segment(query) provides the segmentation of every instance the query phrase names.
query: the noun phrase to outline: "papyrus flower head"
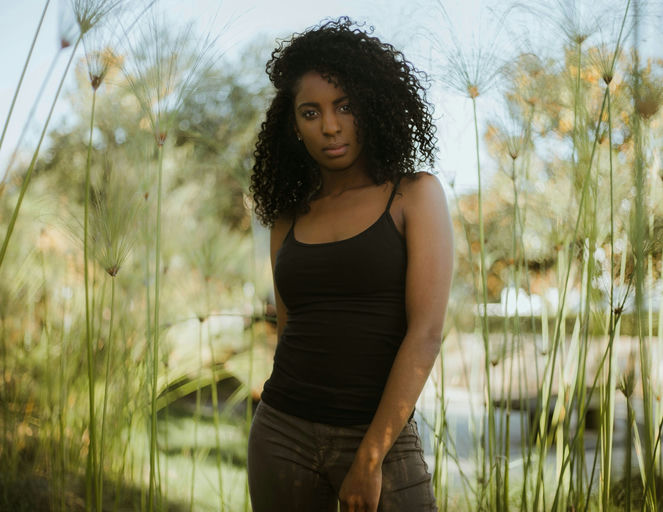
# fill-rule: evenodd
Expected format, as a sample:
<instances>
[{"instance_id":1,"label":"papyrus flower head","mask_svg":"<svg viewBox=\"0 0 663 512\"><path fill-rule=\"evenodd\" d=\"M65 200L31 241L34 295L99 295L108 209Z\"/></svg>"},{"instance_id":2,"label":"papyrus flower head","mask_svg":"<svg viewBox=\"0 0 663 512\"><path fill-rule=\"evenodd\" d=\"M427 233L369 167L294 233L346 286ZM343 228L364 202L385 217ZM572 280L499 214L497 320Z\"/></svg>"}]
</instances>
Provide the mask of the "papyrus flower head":
<instances>
[{"instance_id":1,"label":"papyrus flower head","mask_svg":"<svg viewBox=\"0 0 663 512\"><path fill-rule=\"evenodd\" d=\"M63 1L59 3L58 16L58 40L60 49L64 49L74 44L78 36L78 28L74 14L69 3Z\"/></svg>"},{"instance_id":2,"label":"papyrus flower head","mask_svg":"<svg viewBox=\"0 0 663 512\"><path fill-rule=\"evenodd\" d=\"M470 34L461 34L457 32L458 23L451 19L441 0L437 0L433 5L430 18L431 26L424 28L425 37L430 41L432 51L437 54L443 64L439 69L433 69L432 74L446 88L463 96L474 99L484 94L496 83L500 76L500 69L508 59L503 40L503 16L491 11L489 17L482 16L482 12L490 9L479 9L477 13L471 13L477 28Z\"/></svg>"},{"instance_id":3,"label":"papyrus flower head","mask_svg":"<svg viewBox=\"0 0 663 512\"><path fill-rule=\"evenodd\" d=\"M123 67L124 74L145 115L158 145L163 145L179 111L187 98L195 94L200 86L200 79L211 66L216 56L214 48L217 39L210 36L200 37L194 34L192 25L188 24L178 30L168 24L153 8L151 13L126 40L128 56Z\"/></svg>"},{"instance_id":4,"label":"papyrus flower head","mask_svg":"<svg viewBox=\"0 0 663 512\"><path fill-rule=\"evenodd\" d=\"M631 397L635 389L636 382L635 373L635 367L634 362L630 360L632 358L629 358L629 362L627 367L624 371L620 376L617 384L617 388L627 399Z\"/></svg>"},{"instance_id":5,"label":"papyrus flower head","mask_svg":"<svg viewBox=\"0 0 663 512\"><path fill-rule=\"evenodd\" d=\"M118 55L116 49L119 45L122 38L134 28L142 15L151 4L146 0L141 0L132 4L133 9L129 9L129 4L118 1L114 2L112 8L103 13L103 18L98 14L94 24L85 32L81 31L90 84L95 91L99 88L111 67L120 65L121 59ZM80 28L82 22L78 21ZM77 15L78 20L81 15Z\"/></svg>"},{"instance_id":6,"label":"papyrus flower head","mask_svg":"<svg viewBox=\"0 0 663 512\"><path fill-rule=\"evenodd\" d=\"M95 90L97 90L103 81L107 73L114 63L118 62L118 58L111 47L106 47L105 49L93 50L85 53L91 87Z\"/></svg>"},{"instance_id":7,"label":"papyrus flower head","mask_svg":"<svg viewBox=\"0 0 663 512\"><path fill-rule=\"evenodd\" d=\"M108 16L121 10L128 4L128 0L69 0L71 5L72 10L81 35L82 37L104 20Z\"/></svg>"},{"instance_id":8,"label":"papyrus flower head","mask_svg":"<svg viewBox=\"0 0 663 512\"><path fill-rule=\"evenodd\" d=\"M581 45L607 23L608 19L618 16L619 10L615 1L610 0L602 2L597 2L593 0L539 0L531 2L515 2L512 8L517 12L522 12L529 16L530 20L527 24L535 27L541 40L551 41L545 36L560 36L573 46ZM531 19L535 18L535 23L531 23Z\"/></svg>"},{"instance_id":9,"label":"papyrus flower head","mask_svg":"<svg viewBox=\"0 0 663 512\"><path fill-rule=\"evenodd\" d=\"M136 218L142 203L137 195L131 192L131 188L123 184L116 173L111 173L111 178L105 181L102 188L93 190L92 209L90 216L90 239L95 257L103 269L112 277L116 276L129 253L136 238Z\"/></svg>"},{"instance_id":10,"label":"papyrus flower head","mask_svg":"<svg viewBox=\"0 0 663 512\"><path fill-rule=\"evenodd\" d=\"M499 151L504 153L510 157L514 161L520 156L528 144L530 137L530 127L527 120L519 117L518 113L514 112L514 107L510 107L505 113L495 116L495 120L490 123L487 128L486 137L497 146Z\"/></svg>"}]
</instances>

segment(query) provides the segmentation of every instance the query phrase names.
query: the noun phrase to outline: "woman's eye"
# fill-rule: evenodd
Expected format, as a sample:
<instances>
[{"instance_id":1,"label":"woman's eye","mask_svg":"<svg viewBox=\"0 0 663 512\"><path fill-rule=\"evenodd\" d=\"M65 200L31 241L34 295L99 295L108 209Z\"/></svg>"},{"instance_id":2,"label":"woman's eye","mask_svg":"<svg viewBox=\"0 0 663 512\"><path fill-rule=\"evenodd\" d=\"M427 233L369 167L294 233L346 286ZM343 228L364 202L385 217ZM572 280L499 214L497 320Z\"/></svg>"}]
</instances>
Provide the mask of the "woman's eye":
<instances>
[{"instance_id":1,"label":"woman's eye","mask_svg":"<svg viewBox=\"0 0 663 512\"><path fill-rule=\"evenodd\" d=\"M313 110L308 110L310 111L305 111L302 113L303 117L309 119L315 117L315 116L317 113L317 112Z\"/></svg>"},{"instance_id":2,"label":"woman's eye","mask_svg":"<svg viewBox=\"0 0 663 512\"><path fill-rule=\"evenodd\" d=\"M345 112L349 113L353 111L352 110L350 104L347 104L340 106L340 108L339 108L341 112Z\"/></svg>"}]
</instances>

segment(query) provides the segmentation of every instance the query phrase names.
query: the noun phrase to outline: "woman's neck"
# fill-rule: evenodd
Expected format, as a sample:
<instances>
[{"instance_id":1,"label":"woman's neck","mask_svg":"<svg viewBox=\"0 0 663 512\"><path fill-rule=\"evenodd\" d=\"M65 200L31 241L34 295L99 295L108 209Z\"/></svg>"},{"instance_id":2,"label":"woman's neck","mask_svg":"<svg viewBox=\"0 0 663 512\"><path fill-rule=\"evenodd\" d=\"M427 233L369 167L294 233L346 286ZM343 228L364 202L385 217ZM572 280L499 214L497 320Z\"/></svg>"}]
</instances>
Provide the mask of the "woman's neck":
<instances>
[{"instance_id":1,"label":"woman's neck","mask_svg":"<svg viewBox=\"0 0 663 512\"><path fill-rule=\"evenodd\" d=\"M355 169L344 171L322 171L322 184L315 198L331 197L338 196L349 190L367 187L375 185L373 179L364 171L359 171Z\"/></svg>"}]
</instances>

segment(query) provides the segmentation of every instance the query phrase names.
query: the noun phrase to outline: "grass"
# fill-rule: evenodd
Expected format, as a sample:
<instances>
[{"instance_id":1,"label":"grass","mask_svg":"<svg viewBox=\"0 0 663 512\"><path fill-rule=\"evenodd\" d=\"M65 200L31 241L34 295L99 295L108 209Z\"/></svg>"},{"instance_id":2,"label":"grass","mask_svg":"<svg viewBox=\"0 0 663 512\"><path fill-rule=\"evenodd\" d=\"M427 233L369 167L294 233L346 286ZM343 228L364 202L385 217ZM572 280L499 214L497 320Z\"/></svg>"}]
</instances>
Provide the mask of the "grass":
<instances>
[{"instance_id":1,"label":"grass","mask_svg":"<svg viewBox=\"0 0 663 512\"><path fill-rule=\"evenodd\" d=\"M192 435L193 423L189 410L179 412L171 410L171 418L168 423L162 422L159 433L162 438L167 427L170 445L169 451L160 454L160 463L169 468L169 481L183 483L191 480L193 460L197 463L194 510L218 510L219 496L217 473L216 450L214 440L215 432L219 432L221 440L223 478L229 484L222 497L227 510L238 510L243 508L245 479L246 450L242 427L232 422L222 422L217 431L211 418L204 418L199 425L200 440L195 451ZM85 474L70 475L62 497L58 495L63 491L55 486L48 473L36 471L27 452L21 456L22 466L13 474L4 473L0 481L0 506L5 510L28 511L45 511L63 499L66 511L85 510ZM127 471L124 478L120 478L111 471L106 474L103 484L103 510L139 510L145 504L146 494L140 465L135 465L131 471ZM136 429L132 433L126 452L127 461L136 463L149 448L149 432ZM173 485L169 490L168 510L175 512L189 510L190 499L187 485ZM164 502L162 510L167 508Z\"/></svg>"}]
</instances>

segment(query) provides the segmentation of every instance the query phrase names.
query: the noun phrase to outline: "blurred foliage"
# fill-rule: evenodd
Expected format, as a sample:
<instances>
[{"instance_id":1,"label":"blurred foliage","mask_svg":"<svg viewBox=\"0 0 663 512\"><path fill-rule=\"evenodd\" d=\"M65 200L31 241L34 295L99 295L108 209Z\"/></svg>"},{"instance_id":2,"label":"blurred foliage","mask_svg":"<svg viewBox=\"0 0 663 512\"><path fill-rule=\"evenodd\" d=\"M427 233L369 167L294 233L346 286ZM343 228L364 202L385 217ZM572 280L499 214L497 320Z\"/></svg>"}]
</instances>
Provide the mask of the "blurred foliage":
<instances>
[{"instance_id":1,"label":"blurred foliage","mask_svg":"<svg viewBox=\"0 0 663 512\"><path fill-rule=\"evenodd\" d=\"M611 98L612 146L609 140L607 106L599 123L598 118L605 89L600 68L593 57L600 51L596 46L584 50L579 86L579 107L574 115L574 100L577 55L569 49L563 61L543 60L532 54L521 54L504 71L504 112L490 117L483 135L489 152L498 166L498 171L486 187L484 208L489 295L489 301L499 302L502 289L509 284L509 271L520 261L530 274L533 291L540 293L556 283L551 273L562 247L572 243L578 262L582 259L584 241L596 225L597 245L609 261L610 225L610 155L613 163L613 181L615 241L627 236L635 193L633 187L634 150L631 117L644 108L648 205L651 227L649 232L650 248L660 276L660 241L663 237L663 189L659 172L663 139L662 112L651 103L661 103L662 97L653 91L662 87L663 61L649 61L642 71L643 82L647 85L647 105L636 110L630 79L633 60L631 55L621 55L610 84ZM459 196L456 219L458 265L456 281L478 272L476 264L479 247L476 195ZM596 132L598 141L589 178L589 197L576 239L571 240ZM526 137L514 158L514 137ZM520 218L514 223L516 193ZM633 267L633 254L627 254L629 273ZM574 136L576 140L576 155L571 152ZM514 228L517 242L515 255L513 248Z\"/></svg>"},{"instance_id":2,"label":"blurred foliage","mask_svg":"<svg viewBox=\"0 0 663 512\"><path fill-rule=\"evenodd\" d=\"M210 217L234 229L245 230L249 227L250 213L244 205L243 195L247 190L256 131L264 111L267 80L262 76L258 53L251 52L241 63L220 62L200 77L201 86L193 96L187 98L175 124L174 137L176 154L186 158L186 166L175 168L170 176L169 192L190 184L199 184L201 194L192 206L192 212L199 217ZM151 170L147 163L154 166L150 133L145 119L131 91L117 68L112 68L106 80L109 85L101 87L97 100L93 141L93 176L100 180L114 168L135 175L138 184L145 188L151 184ZM80 170L85 161L91 96L86 69L82 60L76 70L77 87L66 95L74 117L52 132L50 148L38 164L39 175L51 177L52 192L66 194L69 201L82 202L83 185L80 178Z\"/></svg>"},{"instance_id":3,"label":"blurred foliage","mask_svg":"<svg viewBox=\"0 0 663 512\"><path fill-rule=\"evenodd\" d=\"M0 478L0 508L11 505L12 475L30 469L52 476L52 499L73 507L63 475L77 484L84 474L88 447L88 397L82 250L84 182L92 96L85 60L81 57L75 70L75 84L64 97L70 113L49 135L50 145L41 155L0 275L0 418L2 441L0 452L5 477ZM205 341L205 367L218 367L249 348L250 337L263 345L274 333L262 330L257 337L245 329L260 302L267 300L272 279L263 272L265 264L254 252L255 227L247 194L253 147L266 105L269 85L263 71L267 50L257 42L236 60L221 59L199 76L200 86L180 108L165 152L162 254L161 327L164 332L160 364L164 369L159 391L168 392L169 383L193 380L199 372L197 349L201 326ZM143 432L149 413L149 388L146 377L150 362L147 319L153 307L153 282L157 163L153 133L119 67L125 58L120 54L97 92L91 159L91 252L98 260L92 271L92 320L97 349L93 359L99 422L104 388L106 358L110 347L110 383L105 446L107 475L142 482L140 467L124 470L127 442ZM0 195L0 229L4 232L22 173L18 166ZM123 263L117 271L113 344L107 339L110 314L109 258ZM121 236L120 247L108 247L113 236Z\"/></svg>"}]
</instances>

